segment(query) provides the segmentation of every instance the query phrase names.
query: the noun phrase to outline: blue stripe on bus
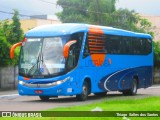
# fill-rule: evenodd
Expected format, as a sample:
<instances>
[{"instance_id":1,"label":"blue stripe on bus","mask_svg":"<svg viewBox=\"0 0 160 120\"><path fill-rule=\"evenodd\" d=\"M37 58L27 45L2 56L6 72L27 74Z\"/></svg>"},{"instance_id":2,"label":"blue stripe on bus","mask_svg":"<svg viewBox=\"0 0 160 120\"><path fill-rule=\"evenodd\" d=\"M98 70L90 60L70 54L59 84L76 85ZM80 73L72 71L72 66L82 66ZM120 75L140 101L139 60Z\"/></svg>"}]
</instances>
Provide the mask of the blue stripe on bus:
<instances>
[{"instance_id":1,"label":"blue stripe on bus","mask_svg":"<svg viewBox=\"0 0 160 120\"><path fill-rule=\"evenodd\" d=\"M152 82L152 66L141 66L143 67L129 68L125 69L114 72L104 77L100 80L99 88L106 91L112 91L129 89L132 81L133 77L137 75L139 79L138 84L138 88L142 88L142 87L144 88L150 86ZM124 86L122 85L123 83L123 79L124 81Z\"/></svg>"}]
</instances>

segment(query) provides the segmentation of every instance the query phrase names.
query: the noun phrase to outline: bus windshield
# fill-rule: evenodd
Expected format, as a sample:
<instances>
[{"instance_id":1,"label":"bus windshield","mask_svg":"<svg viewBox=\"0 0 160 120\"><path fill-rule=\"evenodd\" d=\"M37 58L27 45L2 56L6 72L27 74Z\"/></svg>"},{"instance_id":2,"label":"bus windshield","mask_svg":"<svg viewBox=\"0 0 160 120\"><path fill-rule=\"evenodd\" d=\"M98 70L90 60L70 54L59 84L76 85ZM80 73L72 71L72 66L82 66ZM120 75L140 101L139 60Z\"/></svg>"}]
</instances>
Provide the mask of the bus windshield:
<instances>
[{"instance_id":1,"label":"bus windshield","mask_svg":"<svg viewBox=\"0 0 160 120\"><path fill-rule=\"evenodd\" d=\"M69 39L69 36L61 36L61 37L43 38L27 38L26 42L23 42L21 50L19 66L19 73L24 75L27 76L47 76L64 72L65 68L65 60L63 56L63 48L66 43Z\"/></svg>"}]
</instances>

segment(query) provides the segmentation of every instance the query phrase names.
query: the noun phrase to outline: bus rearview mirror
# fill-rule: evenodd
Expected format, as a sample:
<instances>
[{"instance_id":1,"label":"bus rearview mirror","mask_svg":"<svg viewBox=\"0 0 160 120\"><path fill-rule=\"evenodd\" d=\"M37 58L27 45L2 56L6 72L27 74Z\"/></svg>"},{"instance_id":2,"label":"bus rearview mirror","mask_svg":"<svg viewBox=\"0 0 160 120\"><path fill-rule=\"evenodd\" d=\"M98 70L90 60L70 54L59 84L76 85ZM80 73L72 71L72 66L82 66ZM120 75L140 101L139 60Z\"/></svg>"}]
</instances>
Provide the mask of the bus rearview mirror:
<instances>
[{"instance_id":1,"label":"bus rearview mirror","mask_svg":"<svg viewBox=\"0 0 160 120\"><path fill-rule=\"evenodd\" d=\"M10 48L10 58L13 59L14 57L14 51L16 48L17 47L22 45L22 42L19 42L15 44Z\"/></svg>"},{"instance_id":2,"label":"bus rearview mirror","mask_svg":"<svg viewBox=\"0 0 160 120\"><path fill-rule=\"evenodd\" d=\"M77 42L76 40L72 40L68 42L64 45L63 50L63 55L65 59L68 58L69 54L70 47Z\"/></svg>"}]
</instances>

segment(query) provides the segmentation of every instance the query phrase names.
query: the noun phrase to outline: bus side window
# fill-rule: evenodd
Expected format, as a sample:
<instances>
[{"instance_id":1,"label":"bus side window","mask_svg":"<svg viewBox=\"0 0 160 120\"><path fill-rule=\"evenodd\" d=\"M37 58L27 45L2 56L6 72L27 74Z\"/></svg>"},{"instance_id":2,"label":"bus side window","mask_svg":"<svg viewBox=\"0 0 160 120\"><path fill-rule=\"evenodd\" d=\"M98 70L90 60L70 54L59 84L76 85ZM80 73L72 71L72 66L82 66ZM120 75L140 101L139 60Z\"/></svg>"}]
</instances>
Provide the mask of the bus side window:
<instances>
[{"instance_id":1,"label":"bus side window","mask_svg":"<svg viewBox=\"0 0 160 120\"><path fill-rule=\"evenodd\" d=\"M152 41L149 39L142 39L142 54L149 54L152 50Z\"/></svg>"},{"instance_id":2,"label":"bus side window","mask_svg":"<svg viewBox=\"0 0 160 120\"><path fill-rule=\"evenodd\" d=\"M133 54L137 55L141 54L141 38L137 38L133 37L132 46L133 44Z\"/></svg>"},{"instance_id":3,"label":"bus side window","mask_svg":"<svg viewBox=\"0 0 160 120\"><path fill-rule=\"evenodd\" d=\"M84 50L83 58L85 58L90 55L89 51L88 42L88 33L87 35L85 43Z\"/></svg>"},{"instance_id":4,"label":"bus side window","mask_svg":"<svg viewBox=\"0 0 160 120\"><path fill-rule=\"evenodd\" d=\"M110 54L114 54L115 52L115 45L114 41L115 43L113 36L109 35L107 35L106 38L106 48L108 53Z\"/></svg>"},{"instance_id":5,"label":"bus side window","mask_svg":"<svg viewBox=\"0 0 160 120\"><path fill-rule=\"evenodd\" d=\"M122 43L121 38L123 37L111 35L107 35L106 38L106 45L107 53L112 54L121 54L122 48L121 47Z\"/></svg>"},{"instance_id":6,"label":"bus side window","mask_svg":"<svg viewBox=\"0 0 160 120\"><path fill-rule=\"evenodd\" d=\"M132 48L133 50L132 42L132 38L130 37L125 37L123 38L124 42L124 46L123 44L124 50L124 54L133 54Z\"/></svg>"}]
</instances>

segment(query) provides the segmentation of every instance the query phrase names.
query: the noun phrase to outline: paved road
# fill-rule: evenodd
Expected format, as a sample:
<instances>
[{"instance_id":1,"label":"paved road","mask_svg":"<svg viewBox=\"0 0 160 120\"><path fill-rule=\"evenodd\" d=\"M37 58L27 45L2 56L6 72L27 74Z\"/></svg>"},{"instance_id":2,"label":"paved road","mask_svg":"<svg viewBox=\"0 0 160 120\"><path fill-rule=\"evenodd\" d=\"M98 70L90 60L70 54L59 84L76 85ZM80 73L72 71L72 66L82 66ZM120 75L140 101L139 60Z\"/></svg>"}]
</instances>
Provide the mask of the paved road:
<instances>
[{"instance_id":1,"label":"paved road","mask_svg":"<svg viewBox=\"0 0 160 120\"><path fill-rule=\"evenodd\" d=\"M64 107L78 105L82 105L91 103L95 102L99 102L104 100L119 99L134 99L143 97L154 96L160 96L160 86L155 86L145 89L139 89L137 95L135 96L123 96L121 93L117 92L110 92L104 97L99 97L92 95L89 96L88 100L84 102L76 101L75 97L62 97L50 99L50 100L46 102L42 102L39 98L39 97L21 96L20 97L17 93L17 91L8 91L4 92L0 91L0 111L35 111L44 110L52 108L60 107Z\"/></svg>"}]
</instances>

